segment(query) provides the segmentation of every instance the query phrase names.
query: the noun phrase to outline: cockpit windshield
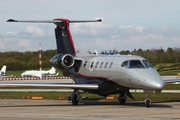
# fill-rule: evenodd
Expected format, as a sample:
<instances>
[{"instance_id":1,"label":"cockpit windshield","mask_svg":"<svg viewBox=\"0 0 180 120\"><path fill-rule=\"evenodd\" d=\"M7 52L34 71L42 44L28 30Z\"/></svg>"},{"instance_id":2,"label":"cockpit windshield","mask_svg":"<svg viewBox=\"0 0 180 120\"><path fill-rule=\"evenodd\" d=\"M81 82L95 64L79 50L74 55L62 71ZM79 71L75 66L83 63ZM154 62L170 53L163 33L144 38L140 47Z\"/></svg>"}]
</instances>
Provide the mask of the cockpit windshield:
<instances>
[{"instance_id":1,"label":"cockpit windshield","mask_svg":"<svg viewBox=\"0 0 180 120\"><path fill-rule=\"evenodd\" d=\"M122 62L121 67L130 68L142 68L140 69L145 68L153 68L153 67L150 62L145 59L144 60L140 60L134 59L136 60L127 60Z\"/></svg>"},{"instance_id":2,"label":"cockpit windshield","mask_svg":"<svg viewBox=\"0 0 180 120\"><path fill-rule=\"evenodd\" d=\"M121 67L127 67L128 65L128 61L124 61L121 65Z\"/></svg>"},{"instance_id":3,"label":"cockpit windshield","mask_svg":"<svg viewBox=\"0 0 180 120\"><path fill-rule=\"evenodd\" d=\"M141 60L130 60L129 67L130 68L145 68L141 62L139 61Z\"/></svg>"},{"instance_id":4,"label":"cockpit windshield","mask_svg":"<svg viewBox=\"0 0 180 120\"><path fill-rule=\"evenodd\" d=\"M149 68L153 68L152 64L150 62L146 60L142 60L146 67Z\"/></svg>"}]
</instances>

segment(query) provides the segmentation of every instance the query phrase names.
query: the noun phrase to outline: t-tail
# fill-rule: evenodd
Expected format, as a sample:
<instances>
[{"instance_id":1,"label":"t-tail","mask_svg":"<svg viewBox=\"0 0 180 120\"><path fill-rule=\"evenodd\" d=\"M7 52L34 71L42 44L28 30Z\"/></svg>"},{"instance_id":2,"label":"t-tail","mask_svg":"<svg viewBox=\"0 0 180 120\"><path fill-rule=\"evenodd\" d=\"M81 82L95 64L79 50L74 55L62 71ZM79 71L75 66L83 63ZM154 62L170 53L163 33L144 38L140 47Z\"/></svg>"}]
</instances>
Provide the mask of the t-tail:
<instances>
[{"instance_id":1,"label":"t-tail","mask_svg":"<svg viewBox=\"0 0 180 120\"><path fill-rule=\"evenodd\" d=\"M55 67L57 69L64 71L66 71L73 67L75 63L74 56L76 56L76 51L74 45L74 44L71 33L70 32L69 23L74 23L91 22L99 22L103 21L101 19L95 20L70 20L61 18L57 18L53 20L18 20L10 19L6 21L9 22L22 22L39 23L54 23L56 25L55 32L56 41L57 47L57 52L58 54L51 58L50 61L53 67Z\"/></svg>"},{"instance_id":2,"label":"t-tail","mask_svg":"<svg viewBox=\"0 0 180 120\"><path fill-rule=\"evenodd\" d=\"M57 46L57 50L58 54L70 54L74 56L76 55L76 51L74 45L74 44L71 33L70 32L69 23L73 23L86 22L100 22L101 20L84 21L70 21L67 19L60 19L58 18L53 20L63 21L60 23L54 23L58 26L55 29L56 42Z\"/></svg>"},{"instance_id":3,"label":"t-tail","mask_svg":"<svg viewBox=\"0 0 180 120\"><path fill-rule=\"evenodd\" d=\"M61 18L57 18L53 20L18 20L10 19L6 21L9 22L21 22L38 23L54 23L56 25L55 32L56 41L57 47L57 53L60 54L69 54L73 56L77 55L76 54L76 51L74 45L74 44L71 33L70 32L69 23L73 23L90 22L99 22L103 21L101 19L95 20L83 20L85 21L79 20L70 20Z\"/></svg>"},{"instance_id":4,"label":"t-tail","mask_svg":"<svg viewBox=\"0 0 180 120\"><path fill-rule=\"evenodd\" d=\"M58 20L62 21L62 23L58 23L56 28L55 29L55 35L56 39L57 51L58 54L70 54L74 56L76 55L76 53L73 40L72 37L72 36L69 29L69 20L65 19L56 19L54 20Z\"/></svg>"}]
</instances>

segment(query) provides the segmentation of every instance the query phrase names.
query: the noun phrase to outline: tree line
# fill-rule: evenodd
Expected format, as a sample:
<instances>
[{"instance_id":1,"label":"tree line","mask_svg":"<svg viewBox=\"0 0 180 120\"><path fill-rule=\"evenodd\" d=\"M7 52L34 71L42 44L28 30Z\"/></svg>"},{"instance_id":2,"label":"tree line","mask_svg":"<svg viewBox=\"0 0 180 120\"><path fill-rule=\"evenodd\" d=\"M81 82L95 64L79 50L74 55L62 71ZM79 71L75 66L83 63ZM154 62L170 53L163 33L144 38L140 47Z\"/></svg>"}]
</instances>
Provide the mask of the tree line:
<instances>
[{"instance_id":1,"label":"tree line","mask_svg":"<svg viewBox=\"0 0 180 120\"><path fill-rule=\"evenodd\" d=\"M135 49L132 51L127 50L117 51L116 49L112 50L109 50L101 51L101 54L108 54L113 53L123 55L128 55L128 54L141 56L145 58L152 63L180 63L180 49L179 47L171 48L170 47L165 50L161 48L157 49L149 49L145 50L139 49Z\"/></svg>"},{"instance_id":2,"label":"tree line","mask_svg":"<svg viewBox=\"0 0 180 120\"><path fill-rule=\"evenodd\" d=\"M42 66L42 68L50 68L51 66L50 61L49 63L50 58L54 56L54 55L58 53L57 52L56 50L49 50L45 51L28 51L24 52L12 51L4 52L0 52L0 67L4 66L2 65L7 65L7 71L25 70L37 69L39 69L39 52L41 52Z\"/></svg>"},{"instance_id":3,"label":"tree line","mask_svg":"<svg viewBox=\"0 0 180 120\"><path fill-rule=\"evenodd\" d=\"M0 67L4 66L2 65L7 65L7 70L9 71L24 70L39 69L39 51L29 51L23 52L13 51L10 51L6 52L0 52ZM139 49L134 49L133 51L125 50L117 51L116 49L112 50L109 50L101 51L101 54L116 53L116 54L127 55L129 54L141 56L145 58L151 62L152 63L180 63L180 48L170 48L170 47L165 50L161 48L157 49L149 49L145 50ZM53 56L57 54L57 51L55 50L48 50L44 51L40 51L42 54L42 68L50 68L51 66L50 62L49 61ZM89 51L88 51L88 52L92 53Z\"/></svg>"}]
</instances>

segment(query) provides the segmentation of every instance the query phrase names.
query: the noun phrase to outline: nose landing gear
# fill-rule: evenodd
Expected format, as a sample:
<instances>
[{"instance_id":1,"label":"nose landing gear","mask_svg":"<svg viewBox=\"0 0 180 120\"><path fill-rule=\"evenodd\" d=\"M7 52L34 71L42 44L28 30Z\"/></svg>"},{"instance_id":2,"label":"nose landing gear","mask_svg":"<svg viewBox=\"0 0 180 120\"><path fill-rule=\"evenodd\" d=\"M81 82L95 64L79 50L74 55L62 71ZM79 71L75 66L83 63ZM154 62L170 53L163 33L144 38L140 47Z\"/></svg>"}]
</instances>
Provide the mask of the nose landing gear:
<instances>
[{"instance_id":1,"label":"nose landing gear","mask_svg":"<svg viewBox=\"0 0 180 120\"><path fill-rule=\"evenodd\" d=\"M148 107L152 107L151 106L150 94L148 93L147 92L145 101L145 105L148 109Z\"/></svg>"}]
</instances>

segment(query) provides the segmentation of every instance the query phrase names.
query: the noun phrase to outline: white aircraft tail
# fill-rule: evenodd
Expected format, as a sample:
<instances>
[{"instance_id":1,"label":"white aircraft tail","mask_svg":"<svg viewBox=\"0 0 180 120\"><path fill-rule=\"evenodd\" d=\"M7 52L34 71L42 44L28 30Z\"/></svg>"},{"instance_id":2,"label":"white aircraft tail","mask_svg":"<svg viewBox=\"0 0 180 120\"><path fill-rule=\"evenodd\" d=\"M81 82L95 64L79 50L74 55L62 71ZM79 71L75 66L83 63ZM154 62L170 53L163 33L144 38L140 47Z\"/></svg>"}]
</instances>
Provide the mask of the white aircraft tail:
<instances>
[{"instance_id":1,"label":"white aircraft tail","mask_svg":"<svg viewBox=\"0 0 180 120\"><path fill-rule=\"evenodd\" d=\"M0 70L1 74L0 73L1 76L5 75L6 71L6 65L5 65L1 68L1 72Z\"/></svg>"},{"instance_id":2,"label":"white aircraft tail","mask_svg":"<svg viewBox=\"0 0 180 120\"><path fill-rule=\"evenodd\" d=\"M48 69L48 73L51 74L55 74L56 72L56 70L53 66L49 71Z\"/></svg>"}]
</instances>

